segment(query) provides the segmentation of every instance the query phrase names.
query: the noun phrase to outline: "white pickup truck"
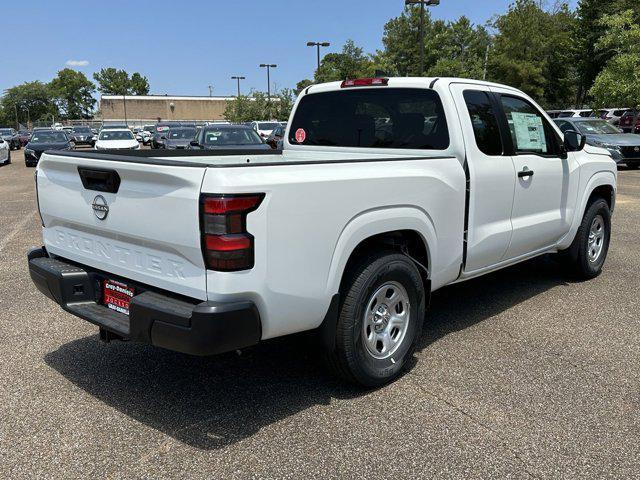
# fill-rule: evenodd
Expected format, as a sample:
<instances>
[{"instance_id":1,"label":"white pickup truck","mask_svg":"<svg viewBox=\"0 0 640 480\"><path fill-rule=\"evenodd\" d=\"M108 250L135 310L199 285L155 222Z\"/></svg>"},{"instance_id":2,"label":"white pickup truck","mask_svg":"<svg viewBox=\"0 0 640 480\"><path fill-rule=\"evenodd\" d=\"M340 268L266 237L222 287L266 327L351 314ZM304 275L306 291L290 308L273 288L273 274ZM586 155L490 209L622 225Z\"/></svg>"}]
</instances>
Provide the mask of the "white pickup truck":
<instances>
[{"instance_id":1,"label":"white pickup truck","mask_svg":"<svg viewBox=\"0 0 640 480\"><path fill-rule=\"evenodd\" d=\"M102 340L131 340L196 355L210 355L247 347L268 339L317 328L331 365L348 380L370 387L390 381L402 371L417 342L432 291L541 255L558 252L575 274L588 279L600 274L608 250L617 179L616 166L606 150L586 145L578 132L562 133L530 97L511 87L471 80L444 78L377 78L313 85L300 94L286 130L283 151L154 151L48 152L41 158L36 174L39 212L42 219L44 246L28 253L30 274L38 289L69 312L99 326Z\"/></svg>"}]
</instances>

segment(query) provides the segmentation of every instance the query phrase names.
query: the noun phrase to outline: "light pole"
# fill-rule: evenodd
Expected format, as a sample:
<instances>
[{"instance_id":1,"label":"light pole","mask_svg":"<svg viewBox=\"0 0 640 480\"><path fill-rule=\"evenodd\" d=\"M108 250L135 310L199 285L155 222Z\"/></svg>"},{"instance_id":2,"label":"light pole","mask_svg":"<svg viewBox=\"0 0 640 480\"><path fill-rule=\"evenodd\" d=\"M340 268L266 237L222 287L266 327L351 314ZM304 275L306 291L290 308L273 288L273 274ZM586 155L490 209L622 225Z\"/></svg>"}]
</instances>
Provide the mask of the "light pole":
<instances>
[{"instance_id":1,"label":"light pole","mask_svg":"<svg viewBox=\"0 0 640 480\"><path fill-rule=\"evenodd\" d=\"M440 4L440 0L405 0L405 4L406 6L419 4L420 6L420 68L420 76L424 76L424 58L425 54L424 47L424 20L425 6L436 6Z\"/></svg>"},{"instance_id":2,"label":"light pole","mask_svg":"<svg viewBox=\"0 0 640 480\"><path fill-rule=\"evenodd\" d=\"M268 96L268 102L270 103L271 99L270 78L270 69L273 68L277 68L277 64L260 64L259 66L262 68L266 68L267 70L267 76Z\"/></svg>"},{"instance_id":3,"label":"light pole","mask_svg":"<svg viewBox=\"0 0 640 480\"><path fill-rule=\"evenodd\" d=\"M307 46L310 47L317 47L317 71L319 71L320 67L320 48L323 47L328 47L331 45L330 42L307 42Z\"/></svg>"},{"instance_id":4,"label":"light pole","mask_svg":"<svg viewBox=\"0 0 640 480\"><path fill-rule=\"evenodd\" d=\"M246 77L242 76L232 76L231 79L236 80L237 80L237 97L239 98L241 94L240 85L240 81L246 79Z\"/></svg>"},{"instance_id":5,"label":"light pole","mask_svg":"<svg viewBox=\"0 0 640 480\"><path fill-rule=\"evenodd\" d=\"M213 86L212 85L208 85L209 93L209 97L212 97Z\"/></svg>"}]
</instances>

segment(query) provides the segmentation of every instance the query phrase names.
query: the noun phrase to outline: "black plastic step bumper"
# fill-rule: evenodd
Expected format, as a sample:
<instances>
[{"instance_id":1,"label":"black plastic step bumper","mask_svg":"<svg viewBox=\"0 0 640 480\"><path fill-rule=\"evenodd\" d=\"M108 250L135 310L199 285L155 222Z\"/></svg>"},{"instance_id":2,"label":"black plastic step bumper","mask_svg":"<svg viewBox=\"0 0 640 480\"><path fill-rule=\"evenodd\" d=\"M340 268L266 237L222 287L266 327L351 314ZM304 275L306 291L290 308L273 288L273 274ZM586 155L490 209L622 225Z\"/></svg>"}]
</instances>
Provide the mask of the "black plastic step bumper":
<instances>
[{"instance_id":1,"label":"black plastic step bumper","mask_svg":"<svg viewBox=\"0 0 640 480\"><path fill-rule=\"evenodd\" d=\"M28 259L30 276L39 290L67 311L100 327L117 338L145 343L175 351L201 356L218 354L257 344L261 337L261 324L258 310L252 302L244 301L224 303L191 301L172 297L145 286L58 258L50 258L43 247L29 252ZM137 293L131 300L128 316L114 311L101 304L102 282L106 279L121 280L134 287Z\"/></svg>"}]
</instances>

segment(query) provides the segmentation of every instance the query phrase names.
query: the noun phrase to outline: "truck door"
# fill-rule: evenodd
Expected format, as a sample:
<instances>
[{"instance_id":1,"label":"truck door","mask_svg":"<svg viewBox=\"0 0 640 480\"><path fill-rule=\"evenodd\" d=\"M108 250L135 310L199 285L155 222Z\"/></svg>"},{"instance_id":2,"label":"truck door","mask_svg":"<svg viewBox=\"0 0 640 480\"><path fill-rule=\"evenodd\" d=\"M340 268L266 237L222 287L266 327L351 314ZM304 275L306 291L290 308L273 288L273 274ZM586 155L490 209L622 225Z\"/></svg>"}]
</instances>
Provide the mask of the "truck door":
<instances>
[{"instance_id":1,"label":"truck door","mask_svg":"<svg viewBox=\"0 0 640 480\"><path fill-rule=\"evenodd\" d=\"M512 157L516 172L516 181L511 219L513 229L513 233L510 245L505 256L505 260L511 259L553 246L569 230L575 206L575 196L577 192L578 166L574 155L567 156L563 151L560 136L540 110L530 100L507 89L491 87L501 108L501 120L508 129L509 134L505 139L512 145L506 145Z\"/></svg>"},{"instance_id":2,"label":"truck door","mask_svg":"<svg viewBox=\"0 0 640 480\"><path fill-rule=\"evenodd\" d=\"M451 92L454 98L465 141L467 172L469 181L467 235L467 249L465 271L470 272L499 263L503 258L510 244L512 232L511 215L516 177L516 173L511 156L506 152L499 126L499 107L488 87L472 84L459 83L450 85Z\"/></svg>"}]
</instances>

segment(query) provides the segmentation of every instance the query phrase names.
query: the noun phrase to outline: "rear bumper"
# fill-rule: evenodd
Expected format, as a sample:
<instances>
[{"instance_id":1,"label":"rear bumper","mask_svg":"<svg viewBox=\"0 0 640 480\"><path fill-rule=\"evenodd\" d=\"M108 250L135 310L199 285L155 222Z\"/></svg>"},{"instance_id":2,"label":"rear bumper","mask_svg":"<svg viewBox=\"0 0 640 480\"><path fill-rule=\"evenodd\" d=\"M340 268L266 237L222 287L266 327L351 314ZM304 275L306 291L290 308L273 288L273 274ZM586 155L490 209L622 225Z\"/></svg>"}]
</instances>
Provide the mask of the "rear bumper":
<instances>
[{"instance_id":1,"label":"rear bumper","mask_svg":"<svg viewBox=\"0 0 640 480\"><path fill-rule=\"evenodd\" d=\"M261 324L258 310L252 302L242 301L225 303L192 301L174 298L145 286L122 280L135 287L137 293L131 300L128 316L111 310L101 304L102 280L112 277L107 274L57 258L50 258L44 248L31 250L28 255L29 271L33 282L43 294L57 303L66 311L98 326L103 330L119 338L148 344L184 353L201 356L218 354L257 344L261 337Z\"/></svg>"}]
</instances>

